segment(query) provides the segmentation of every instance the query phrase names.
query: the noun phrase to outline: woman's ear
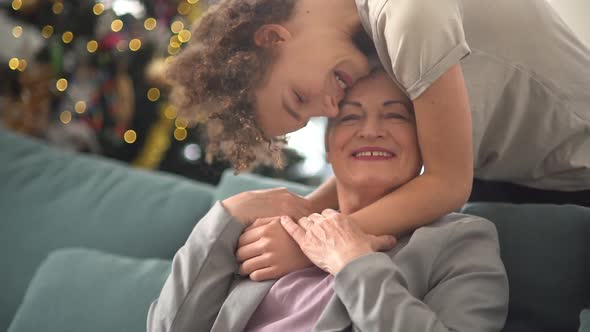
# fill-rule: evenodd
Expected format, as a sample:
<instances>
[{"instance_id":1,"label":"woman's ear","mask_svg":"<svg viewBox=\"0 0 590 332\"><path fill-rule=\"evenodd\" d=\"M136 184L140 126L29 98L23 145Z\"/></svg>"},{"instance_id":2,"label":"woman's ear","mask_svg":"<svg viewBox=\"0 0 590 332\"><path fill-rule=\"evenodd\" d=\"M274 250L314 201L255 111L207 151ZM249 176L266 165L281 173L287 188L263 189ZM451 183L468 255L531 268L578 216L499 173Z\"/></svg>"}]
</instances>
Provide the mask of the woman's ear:
<instances>
[{"instance_id":1,"label":"woman's ear","mask_svg":"<svg viewBox=\"0 0 590 332\"><path fill-rule=\"evenodd\" d=\"M255 43L259 46L265 48L271 48L289 40L292 38L291 33L284 27L280 25L276 24L267 24L262 26L255 32L254 39Z\"/></svg>"}]
</instances>

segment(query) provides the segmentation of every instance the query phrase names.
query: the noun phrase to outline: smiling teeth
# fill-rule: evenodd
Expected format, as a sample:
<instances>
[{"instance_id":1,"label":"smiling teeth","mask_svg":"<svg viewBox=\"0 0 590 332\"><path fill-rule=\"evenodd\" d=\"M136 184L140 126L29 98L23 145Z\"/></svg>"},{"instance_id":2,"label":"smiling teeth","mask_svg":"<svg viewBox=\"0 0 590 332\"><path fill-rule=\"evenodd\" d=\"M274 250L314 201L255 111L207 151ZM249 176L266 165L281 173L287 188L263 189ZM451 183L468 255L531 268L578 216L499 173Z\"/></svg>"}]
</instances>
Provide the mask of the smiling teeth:
<instances>
[{"instance_id":1,"label":"smiling teeth","mask_svg":"<svg viewBox=\"0 0 590 332\"><path fill-rule=\"evenodd\" d=\"M336 79L339 85L342 89L347 89L347 84L342 80L338 74L336 74Z\"/></svg>"},{"instance_id":2,"label":"smiling teeth","mask_svg":"<svg viewBox=\"0 0 590 332\"><path fill-rule=\"evenodd\" d=\"M358 157L391 157L393 156L391 153L378 151L370 151L368 152L363 152L357 153L353 156Z\"/></svg>"}]
</instances>

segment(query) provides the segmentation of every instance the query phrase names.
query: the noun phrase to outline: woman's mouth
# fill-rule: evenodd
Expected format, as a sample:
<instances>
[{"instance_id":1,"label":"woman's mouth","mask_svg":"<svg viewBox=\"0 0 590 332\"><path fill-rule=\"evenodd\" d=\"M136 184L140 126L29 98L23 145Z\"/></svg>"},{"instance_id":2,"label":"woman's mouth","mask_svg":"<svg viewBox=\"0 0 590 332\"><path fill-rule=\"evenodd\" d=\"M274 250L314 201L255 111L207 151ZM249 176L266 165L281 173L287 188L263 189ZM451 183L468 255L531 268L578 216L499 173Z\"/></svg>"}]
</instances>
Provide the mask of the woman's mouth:
<instances>
[{"instance_id":1,"label":"woman's mouth","mask_svg":"<svg viewBox=\"0 0 590 332\"><path fill-rule=\"evenodd\" d=\"M357 160L369 161L388 160L393 159L396 155L395 153L387 149L382 148L378 147L363 147L352 152L351 156Z\"/></svg>"}]
</instances>

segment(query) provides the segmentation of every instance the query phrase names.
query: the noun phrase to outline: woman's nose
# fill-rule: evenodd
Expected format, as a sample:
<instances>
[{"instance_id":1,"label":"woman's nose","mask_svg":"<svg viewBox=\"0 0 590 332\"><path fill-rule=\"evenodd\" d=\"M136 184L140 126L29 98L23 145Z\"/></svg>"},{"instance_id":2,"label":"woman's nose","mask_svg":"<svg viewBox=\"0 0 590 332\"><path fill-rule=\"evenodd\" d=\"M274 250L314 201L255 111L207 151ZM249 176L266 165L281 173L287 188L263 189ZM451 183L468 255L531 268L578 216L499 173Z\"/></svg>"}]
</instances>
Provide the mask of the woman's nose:
<instances>
[{"instance_id":1,"label":"woman's nose","mask_svg":"<svg viewBox=\"0 0 590 332\"><path fill-rule=\"evenodd\" d=\"M382 124L383 123L376 118L370 118L365 121L359 131L359 136L366 138L379 138L384 136L384 130Z\"/></svg>"}]
</instances>

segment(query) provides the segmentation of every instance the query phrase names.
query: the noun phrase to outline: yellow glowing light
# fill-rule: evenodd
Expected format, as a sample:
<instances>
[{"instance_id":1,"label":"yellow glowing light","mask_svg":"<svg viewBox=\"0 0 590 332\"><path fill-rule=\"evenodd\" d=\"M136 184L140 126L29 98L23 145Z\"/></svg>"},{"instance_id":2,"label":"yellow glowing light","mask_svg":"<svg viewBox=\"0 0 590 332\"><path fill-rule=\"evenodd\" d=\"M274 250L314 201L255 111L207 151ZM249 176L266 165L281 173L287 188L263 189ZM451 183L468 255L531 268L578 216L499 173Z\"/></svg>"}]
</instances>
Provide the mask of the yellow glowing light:
<instances>
[{"instance_id":1,"label":"yellow glowing light","mask_svg":"<svg viewBox=\"0 0 590 332\"><path fill-rule=\"evenodd\" d=\"M111 26L112 31L117 32L119 32L123 27L123 22L119 19L115 19L117 20L112 21Z\"/></svg>"},{"instance_id":2,"label":"yellow glowing light","mask_svg":"<svg viewBox=\"0 0 590 332\"><path fill-rule=\"evenodd\" d=\"M57 15L60 14L63 10L63 3L61 2L55 2L52 7L52 9L53 13Z\"/></svg>"},{"instance_id":3,"label":"yellow glowing light","mask_svg":"<svg viewBox=\"0 0 590 332\"><path fill-rule=\"evenodd\" d=\"M181 141L185 140L187 138L188 134L186 129L182 128L176 128L174 132L174 136L176 140Z\"/></svg>"},{"instance_id":4,"label":"yellow glowing light","mask_svg":"<svg viewBox=\"0 0 590 332\"><path fill-rule=\"evenodd\" d=\"M188 125L188 121L186 119L182 118L177 118L175 122L175 126L178 128L182 129L186 129Z\"/></svg>"},{"instance_id":5,"label":"yellow glowing light","mask_svg":"<svg viewBox=\"0 0 590 332\"><path fill-rule=\"evenodd\" d=\"M68 82L66 79L62 78L56 82L56 86L57 90L62 92L66 90L68 87Z\"/></svg>"},{"instance_id":6,"label":"yellow glowing light","mask_svg":"<svg viewBox=\"0 0 590 332\"><path fill-rule=\"evenodd\" d=\"M67 44L71 42L72 42L73 38L74 38L74 34L72 32L68 31L67 31L63 33L62 37L62 41Z\"/></svg>"},{"instance_id":7,"label":"yellow glowing light","mask_svg":"<svg viewBox=\"0 0 590 332\"><path fill-rule=\"evenodd\" d=\"M125 40L122 40L117 43L116 47L119 52L123 52L125 50L129 47L129 43Z\"/></svg>"},{"instance_id":8,"label":"yellow glowing light","mask_svg":"<svg viewBox=\"0 0 590 332\"><path fill-rule=\"evenodd\" d=\"M160 97L160 90L157 88L150 88L148 91L147 96L149 100L153 102L157 101Z\"/></svg>"},{"instance_id":9,"label":"yellow glowing light","mask_svg":"<svg viewBox=\"0 0 590 332\"><path fill-rule=\"evenodd\" d=\"M175 21L171 24L170 28L173 33L178 33L184 29L184 24L180 21Z\"/></svg>"},{"instance_id":10,"label":"yellow glowing light","mask_svg":"<svg viewBox=\"0 0 590 332\"><path fill-rule=\"evenodd\" d=\"M168 48L168 52L170 55L174 55L178 53L181 50L178 48L176 48L171 45L169 45Z\"/></svg>"},{"instance_id":11,"label":"yellow glowing light","mask_svg":"<svg viewBox=\"0 0 590 332\"><path fill-rule=\"evenodd\" d=\"M9 61L9 68L12 70L16 70L19 66L20 62L18 58L11 58Z\"/></svg>"},{"instance_id":12,"label":"yellow glowing light","mask_svg":"<svg viewBox=\"0 0 590 332\"><path fill-rule=\"evenodd\" d=\"M191 9L191 5L185 2L183 2L179 4L177 10L180 15L187 15L190 13Z\"/></svg>"},{"instance_id":13,"label":"yellow glowing light","mask_svg":"<svg viewBox=\"0 0 590 332\"><path fill-rule=\"evenodd\" d=\"M71 122L72 118L72 113L69 111L63 111L60 115L60 121L65 124L67 124Z\"/></svg>"},{"instance_id":14,"label":"yellow glowing light","mask_svg":"<svg viewBox=\"0 0 590 332\"><path fill-rule=\"evenodd\" d=\"M97 51L98 47L98 42L94 40L90 40L87 44L87 51L91 53L93 53Z\"/></svg>"},{"instance_id":15,"label":"yellow glowing light","mask_svg":"<svg viewBox=\"0 0 590 332\"><path fill-rule=\"evenodd\" d=\"M28 63L25 59L21 59L19 62L18 68L17 69L21 72L25 71L28 65Z\"/></svg>"},{"instance_id":16,"label":"yellow glowing light","mask_svg":"<svg viewBox=\"0 0 590 332\"><path fill-rule=\"evenodd\" d=\"M124 139L126 143L131 144L135 143L137 139L137 133L133 130L127 130L124 134Z\"/></svg>"},{"instance_id":17,"label":"yellow glowing light","mask_svg":"<svg viewBox=\"0 0 590 332\"><path fill-rule=\"evenodd\" d=\"M98 3L93 6L93 13L98 16L99 15L100 15L104 12L105 6L104 8L104 4L100 3Z\"/></svg>"},{"instance_id":18,"label":"yellow glowing light","mask_svg":"<svg viewBox=\"0 0 590 332\"><path fill-rule=\"evenodd\" d=\"M164 63L168 65L171 64L174 59L174 57L172 56L167 56L164 61Z\"/></svg>"},{"instance_id":19,"label":"yellow glowing light","mask_svg":"<svg viewBox=\"0 0 590 332\"><path fill-rule=\"evenodd\" d=\"M186 1L190 4L195 4L199 2L199 0L188 0Z\"/></svg>"},{"instance_id":20,"label":"yellow glowing light","mask_svg":"<svg viewBox=\"0 0 590 332\"><path fill-rule=\"evenodd\" d=\"M52 26L48 25L47 25L43 27L42 32L42 36L47 39L48 38L52 36L54 32L54 28Z\"/></svg>"},{"instance_id":21,"label":"yellow glowing light","mask_svg":"<svg viewBox=\"0 0 590 332\"><path fill-rule=\"evenodd\" d=\"M81 114L82 114L86 111L86 107L87 107L85 102L83 101L78 101L75 105L75 109L76 113Z\"/></svg>"},{"instance_id":22,"label":"yellow glowing light","mask_svg":"<svg viewBox=\"0 0 590 332\"><path fill-rule=\"evenodd\" d=\"M188 30L183 30L179 32L178 37L179 41L183 43L184 43L188 42L191 38L191 32Z\"/></svg>"},{"instance_id":23,"label":"yellow glowing light","mask_svg":"<svg viewBox=\"0 0 590 332\"><path fill-rule=\"evenodd\" d=\"M12 31L13 36L16 38L17 38L21 37L23 32L23 28L20 26L15 26Z\"/></svg>"},{"instance_id":24,"label":"yellow glowing light","mask_svg":"<svg viewBox=\"0 0 590 332\"><path fill-rule=\"evenodd\" d=\"M22 0L13 0L12 3L12 8L17 11L21 9L22 5Z\"/></svg>"},{"instance_id":25,"label":"yellow glowing light","mask_svg":"<svg viewBox=\"0 0 590 332\"><path fill-rule=\"evenodd\" d=\"M175 119L177 115L177 111L175 107L171 105L170 105L166 107L164 111L164 115L167 119L171 120Z\"/></svg>"},{"instance_id":26,"label":"yellow glowing light","mask_svg":"<svg viewBox=\"0 0 590 332\"><path fill-rule=\"evenodd\" d=\"M129 47L131 51L138 51L141 47L142 45L141 40L137 39L132 39L129 43Z\"/></svg>"},{"instance_id":27,"label":"yellow glowing light","mask_svg":"<svg viewBox=\"0 0 590 332\"><path fill-rule=\"evenodd\" d=\"M147 18L144 22L144 26L146 30L150 30L150 31L156 28L157 24L157 21L153 18Z\"/></svg>"}]
</instances>

